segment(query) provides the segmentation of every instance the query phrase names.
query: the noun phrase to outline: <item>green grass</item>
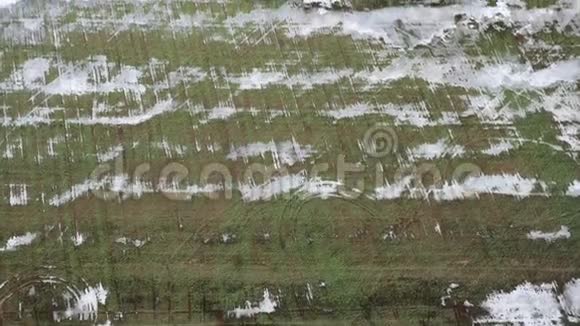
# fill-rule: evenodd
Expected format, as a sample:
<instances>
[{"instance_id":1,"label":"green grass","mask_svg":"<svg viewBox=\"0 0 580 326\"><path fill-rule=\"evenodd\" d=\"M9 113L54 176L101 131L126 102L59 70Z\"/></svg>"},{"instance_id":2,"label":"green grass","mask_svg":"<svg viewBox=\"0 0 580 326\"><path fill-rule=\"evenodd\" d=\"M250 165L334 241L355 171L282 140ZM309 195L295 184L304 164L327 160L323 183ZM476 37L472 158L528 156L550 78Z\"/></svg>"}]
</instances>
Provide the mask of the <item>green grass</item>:
<instances>
[{"instance_id":1,"label":"green grass","mask_svg":"<svg viewBox=\"0 0 580 326\"><path fill-rule=\"evenodd\" d=\"M278 85L249 90L225 82L225 77L260 70L287 72L291 76L329 70L384 71L398 58L424 58L467 55L472 64L481 66L517 59L537 69L578 55L577 37L547 29L530 37L547 44L551 50L527 48L511 29L486 31L474 40L461 39L456 48L438 45L431 48L397 49L375 41L334 34L311 35L303 38L289 38L281 25L265 33L251 25L231 31L218 22L258 7L278 8L284 1L241 1L224 3L171 2L167 4L115 4L105 7L80 7L71 3L68 11L46 19L48 35L34 44L15 44L3 38L0 60L0 82L5 80L28 59L42 57L83 68L93 55L106 55L111 77L127 65L143 68L142 84L152 85L156 77L184 66L199 67L212 78L159 91L147 90L138 101L122 92L46 96L33 90L2 91L0 117L24 117L38 106L64 109L51 114L52 123L21 126L0 125L0 248L10 236L38 231L36 241L13 252L0 252L0 283L22 273L59 276L76 285L101 283L110 290L106 305L100 308L100 322L123 312L123 324L214 324L222 319L235 324L224 313L249 301L259 301L265 288L281 298L276 313L245 321L266 324L338 324L467 325L484 311L478 308L458 319L451 307L441 307L440 299L451 282L460 283L453 300L480 304L494 289L507 291L523 281L563 283L578 275L579 200L564 195L570 182L580 179L577 158L561 137L563 133L553 114L536 106L555 89L522 91L508 88L488 95L504 97L489 113L470 107L468 99L488 91L427 82L415 77L370 85L348 78L310 88ZM288 168L289 174L311 169L318 163L329 163L329 170L320 174L324 180L335 180L338 156L365 167L364 172L349 174L348 185L364 180L364 195L354 199L307 199L293 192L269 201L244 202L237 190L230 199L211 200L201 194L184 201L170 200L160 193L122 200L100 200L90 193L57 208L47 202L86 180L99 165L97 155L116 145L123 145L123 171L131 175L143 162L152 166L146 177L155 181L168 163L179 163L189 171L185 182L198 185L203 168L212 163L224 164L238 182L250 164L275 165L271 153L234 161L227 158L231 147L261 142L294 140L317 150L311 157ZM445 181L451 181L456 169L466 163L478 166L486 174L516 174L546 182L551 195L523 198L483 194L479 198L445 202L417 199L371 200L379 162L385 178L394 183L397 172L432 163ZM8 323L38 320L41 325L51 320L52 298L60 299L63 286L34 285L40 296L30 298L27 287L2 306ZM71 124L71 119L93 115L96 104L105 104L116 109L99 116L123 116L171 97L179 108L133 126ZM430 122L455 113L460 123L419 126L400 121L416 111L367 114L350 119L334 120L323 113L362 103L374 107L407 105L423 111ZM158 15L161 22L157 28L131 26L118 32L111 25L52 34L51 26L77 25L84 17L116 18L142 12ZM369 157L360 145L368 129L384 123L396 132L398 152L379 158ZM443 139L465 148L465 155L410 162L407 150ZM174 32L164 23L182 14L209 14L219 23ZM530 230L557 231L562 224L570 228L572 238L551 243L528 240L526 235ZM232 105L240 111L228 119L207 121L207 112L191 113L188 104L206 109ZM9 206L10 184L27 184L28 205ZM408 2L363 0L353 2L355 10L417 4ZM503 139L512 140L517 147L496 157L481 152ZM481 119L476 114L507 113L518 116L504 125ZM183 154L168 157L159 142L186 148ZM140 248L115 242L120 237L149 240ZM16 148L13 158L2 157L8 145L18 144L22 139L22 154ZM77 231L88 236L84 244L76 248L70 239ZM554 4L550 1L528 3L528 7L541 8ZM48 83L59 78L54 67L46 77ZM17 316L19 301L25 308L24 321ZM230 244L222 242L222 234L236 235ZM163 66L149 66L152 58L162 61ZM307 300L307 285L312 287L313 299ZM270 117L277 110L284 110L285 115ZM0 287L0 299L10 291ZM392 230L397 239L384 238Z\"/></svg>"}]
</instances>

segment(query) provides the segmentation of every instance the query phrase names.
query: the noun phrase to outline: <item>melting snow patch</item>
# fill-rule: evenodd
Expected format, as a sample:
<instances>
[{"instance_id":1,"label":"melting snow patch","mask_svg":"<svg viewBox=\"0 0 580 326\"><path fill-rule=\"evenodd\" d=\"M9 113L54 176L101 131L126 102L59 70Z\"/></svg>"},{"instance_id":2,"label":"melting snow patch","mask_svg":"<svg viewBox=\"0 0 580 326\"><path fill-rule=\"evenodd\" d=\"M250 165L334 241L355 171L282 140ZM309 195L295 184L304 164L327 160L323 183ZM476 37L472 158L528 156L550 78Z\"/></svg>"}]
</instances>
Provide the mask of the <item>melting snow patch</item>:
<instances>
[{"instance_id":1,"label":"melting snow patch","mask_svg":"<svg viewBox=\"0 0 580 326\"><path fill-rule=\"evenodd\" d=\"M574 83L580 73L580 60L559 61L544 69L534 71L531 65L514 62L508 62L499 64L485 63L483 68L477 69L470 64L466 64L466 59L459 57L448 58L445 62L429 59L409 59L404 57L396 60L388 67L380 71L359 71L353 77L373 85L382 85L406 77L412 77L422 79L433 84L443 84L469 88L478 88L498 92L503 88L528 89L546 88L560 84Z\"/></svg>"},{"instance_id":2,"label":"melting snow patch","mask_svg":"<svg viewBox=\"0 0 580 326\"><path fill-rule=\"evenodd\" d=\"M314 178L307 181L298 191L306 197L309 198L314 198L327 199L333 197L337 197L341 196L340 192L340 188L343 184L337 181L323 180L319 178Z\"/></svg>"},{"instance_id":3,"label":"melting snow patch","mask_svg":"<svg viewBox=\"0 0 580 326\"><path fill-rule=\"evenodd\" d=\"M249 183L241 184L238 187L244 201L250 202L252 201L269 200L276 198L280 195L290 193L291 191L299 188L306 183L305 173L300 173L298 174L286 175L274 177L262 184L256 184L253 181Z\"/></svg>"},{"instance_id":4,"label":"melting snow patch","mask_svg":"<svg viewBox=\"0 0 580 326\"><path fill-rule=\"evenodd\" d=\"M376 188L373 197L378 200L385 200L401 198L404 192L409 189L412 179L414 178L410 176L406 176L392 184L387 182L386 185Z\"/></svg>"},{"instance_id":5,"label":"melting snow patch","mask_svg":"<svg viewBox=\"0 0 580 326\"><path fill-rule=\"evenodd\" d=\"M213 193L223 190L223 185L207 184L202 186L194 185L181 185L173 179L160 178L157 187L153 187L152 183L146 180L137 179L131 183L127 174L119 175L108 175L97 181L88 179L81 183L74 185L68 190L58 195L53 196L49 201L49 205L58 207L66 204L84 196L88 196L92 191L99 199L110 200L124 200L130 198L140 198L143 194L160 192L170 196L177 196L181 199L186 198L190 198L195 195Z\"/></svg>"},{"instance_id":6,"label":"melting snow patch","mask_svg":"<svg viewBox=\"0 0 580 326\"><path fill-rule=\"evenodd\" d=\"M9 187L10 193L9 202L10 206L26 206L28 203L27 185L23 184L10 184Z\"/></svg>"},{"instance_id":7,"label":"melting snow patch","mask_svg":"<svg viewBox=\"0 0 580 326\"><path fill-rule=\"evenodd\" d=\"M237 236L234 234L228 233L224 233L221 235L221 239L224 244L228 244L234 242Z\"/></svg>"},{"instance_id":8,"label":"melting snow patch","mask_svg":"<svg viewBox=\"0 0 580 326\"><path fill-rule=\"evenodd\" d=\"M105 57L98 56L89 60L83 67L70 65L64 65L60 67L62 72L56 79L42 88L43 92L50 95L79 95L91 93L98 93L107 94L115 92L123 92L127 95L131 95L135 98L137 98L146 91L146 87L139 83L142 73L138 68L127 66L121 66L118 75L111 77L109 75L109 66Z\"/></svg>"},{"instance_id":9,"label":"melting snow patch","mask_svg":"<svg viewBox=\"0 0 580 326\"><path fill-rule=\"evenodd\" d=\"M460 285L456 283L450 283L450 284L445 291L446 294L440 298L441 304L443 307L447 306L447 302L452 299L453 294L453 290L454 290L460 287Z\"/></svg>"},{"instance_id":10,"label":"melting snow patch","mask_svg":"<svg viewBox=\"0 0 580 326\"><path fill-rule=\"evenodd\" d=\"M152 145L163 150L166 157L168 158L172 158L174 157L174 153L179 157L183 157L187 151L187 146L182 145L178 144L171 144L165 139L164 139L160 142L158 142L152 143Z\"/></svg>"},{"instance_id":11,"label":"melting snow patch","mask_svg":"<svg viewBox=\"0 0 580 326\"><path fill-rule=\"evenodd\" d=\"M118 243L125 245L132 245L137 248L139 248L145 245L149 240L148 238L144 240L136 239L135 240L125 237L121 237L117 239L116 238L115 242Z\"/></svg>"},{"instance_id":12,"label":"melting snow patch","mask_svg":"<svg viewBox=\"0 0 580 326\"><path fill-rule=\"evenodd\" d=\"M309 304L313 301L314 298L311 285L309 284L311 283L307 283L307 285L306 290L307 290L306 294L306 298Z\"/></svg>"},{"instance_id":13,"label":"melting snow patch","mask_svg":"<svg viewBox=\"0 0 580 326\"><path fill-rule=\"evenodd\" d=\"M312 8L337 9L338 8L350 8L351 6L350 2L346 0L302 0L301 2L303 7L307 9Z\"/></svg>"},{"instance_id":14,"label":"melting snow patch","mask_svg":"<svg viewBox=\"0 0 580 326\"><path fill-rule=\"evenodd\" d=\"M319 112L320 115L327 116L335 120L354 118L371 114L382 115L393 117L395 125L410 125L418 127L445 125L460 125L459 115L455 112L441 112L442 117L436 120L433 120L427 106L423 101L418 103L396 105L391 103L375 105L371 105L367 103L356 103L339 109L323 110Z\"/></svg>"},{"instance_id":15,"label":"melting snow patch","mask_svg":"<svg viewBox=\"0 0 580 326\"><path fill-rule=\"evenodd\" d=\"M255 69L250 73L247 73L240 76L231 76L226 79L232 83L239 84L240 89L244 90L255 89L261 89L271 85L282 85L289 88L300 87L304 89L312 89L314 86L319 85L331 84L337 82L343 78L347 77L353 74L353 70L349 69L339 70L335 71L330 69L317 72L303 72L296 75L288 76L284 73L280 72L276 72L262 71Z\"/></svg>"},{"instance_id":16,"label":"melting snow patch","mask_svg":"<svg viewBox=\"0 0 580 326\"><path fill-rule=\"evenodd\" d=\"M167 113L172 112L179 107L170 99L165 100L161 100L157 102L149 109L140 108L138 112L132 112L126 116L120 116L116 117L112 116L87 116L69 119L68 122L73 124L86 125L138 125L147 121L157 116Z\"/></svg>"},{"instance_id":17,"label":"melting snow patch","mask_svg":"<svg viewBox=\"0 0 580 326\"><path fill-rule=\"evenodd\" d=\"M34 88L36 89L44 85L46 75L49 71L50 67L50 60L43 58L35 58L26 61L24 64L14 71L12 73L7 80L0 82L0 90L13 91L23 90L27 88Z\"/></svg>"},{"instance_id":18,"label":"melting snow patch","mask_svg":"<svg viewBox=\"0 0 580 326\"><path fill-rule=\"evenodd\" d=\"M58 137L52 137L48 139L47 144L47 151L49 156L53 157L57 156L57 153L55 149L56 146L54 145L57 145L63 141L64 141L64 137L60 136L56 136Z\"/></svg>"},{"instance_id":19,"label":"melting snow patch","mask_svg":"<svg viewBox=\"0 0 580 326\"><path fill-rule=\"evenodd\" d=\"M502 291L491 293L481 305L481 307L488 311L488 315L475 320L475 324L495 324L504 323L528 325L546 325L561 324L563 316L556 295L556 284L550 284L534 285L527 282L518 286L512 291L508 293Z\"/></svg>"},{"instance_id":20,"label":"melting snow patch","mask_svg":"<svg viewBox=\"0 0 580 326\"><path fill-rule=\"evenodd\" d=\"M199 68L193 67L179 67L176 71L168 73L168 79L160 83L155 84L154 89L161 90L173 88L181 84L190 84L199 82L203 80L206 76L205 72Z\"/></svg>"},{"instance_id":21,"label":"melting snow patch","mask_svg":"<svg viewBox=\"0 0 580 326\"><path fill-rule=\"evenodd\" d=\"M88 287L78 292L68 292L63 295L66 303L66 310L53 312L53 319L58 322L64 320L77 319L82 321L87 320L94 320L98 315L98 304L105 305L108 294L108 290L103 287L101 283L94 287Z\"/></svg>"},{"instance_id":22,"label":"melting snow patch","mask_svg":"<svg viewBox=\"0 0 580 326\"><path fill-rule=\"evenodd\" d=\"M465 152L464 147L459 145L449 145L448 140L442 139L432 144L423 144L416 147L407 151L410 160L413 161L420 159L425 159L430 160L448 156L453 158L462 156Z\"/></svg>"},{"instance_id":23,"label":"melting snow patch","mask_svg":"<svg viewBox=\"0 0 580 326\"><path fill-rule=\"evenodd\" d=\"M246 307L244 308L239 307L232 310L228 311L228 316L237 318L237 319L245 317L252 317L257 314L263 313L268 314L275 312L275 309L278 305L277 298L270 295L269 289L265 289L263 295L263 299L259 303L252 305L251 301L246 301Z\"/></svg>"},{"instance_id":24,"label":"melting snow patch","mask_svg":"<svg viewBox=\"0 0 580 326\"><path fill-rule=\"evenodd\" d=\"M416 176L406 176L402 178L394 183L389 183L375 189L375 194L369 197L378 200L384 200L402 198L406 192L409 198L427 199L431 196L438 201L445 201L458 200L475 197L481 194L492 194L511 196L519 198L524 198L533 195L548 195L545 191L547 186L544 182L531 178L524 178L519 175L505 175L489 175L471 176L467 178L461 183L455 182L431 186L426 188L414 187L413 182ZM533 191L539 186L544 191L538 193Z\"/></svg>"},{"instance_id":25,"label":"melting snow patch","mask_svg":"<svg viewBox=\"0 0 580 326\"><path fill-rule=\"evenodd\" d=\"M4 247L0 247L0 252L9 251L13 251L17 249L18 247L22 246L29 245L36 239L38 235L35 233L27 232L26 234L19 236L14 236L8 239L5 246Z\"/></svg>"},{"instance_id":26,"label":"melting snow patch","mask_svg":"<svg viewBox=\"0 0 580 326\"><path fill-rule=\"evenodd\" d=\"M464 13L479 24L479 30L486 30L491 24L501 21L511 26L515 26L517 31L526 34L541 30L548 23L557 22L561 26L570 20L570 16L576 13L572 8L563 10L541 8L537 9L526 9L509 7L505 2L499 1L497 7L487 7L485 1L467 1L459 5L429 7L417 6L391 7L365 12L324 11L320 12L298 10L286 4L275 10L258 9L248 13L242 13L227 19L226 24L232 27L240 27L249 24L259 24L265 27L281 21L287 24L287 35L291 37L305 37L318 33L336 33L364 39L371 38L382 39L391 46L413 47L420 44L429 44L445 38L458 28L454 17L459 13ZM310 2L332 4L333 0L315 0Z\"/></svg>"},{"instance_id":27,"label":"melting snow patch","mask_svg":"<svg viewBox=\"0 0 580 326\"><path fill-rule=\"evenodd\" d=\"M561 229L556 232L531 231L527 234L527 238L533 240L543 240L547 242L552 242L559 239L569 239L571 236L571 234L568 227L566 226L562 226L559 228Z\"/></svg>"},{"instance_id":28,"label":"melting snow patch","mask_svg":"<svg viewBox=\"0 0 580 326\"><path fill-rule=\"evenodd\" d=\"M77 247L81 245L86 241L86 236L83 234L78 232L73 236L71 238L72 242L73 240L73 244L76 248Z\"/></svg>"},{"instance_id":29,"label":"melting snow patch","mask_svg":"<svg viewBox=\"0 0 580 326\"><path fill-rule=\"evenodd\" d=\"M565 284L563 293L560 297L560 301L564 310L567 314L570 322L579 323L580 321L580 279L574 279Z\"/></svg>"},{"instance_id":30,"label":"melting snow patch","mask_svg":"<svg viewBox=\"0 0 580 326\"><path fill-rule=\"evenodd\" d=\"M83 196L86 196L92 191L102 188L104 184L103 182L97 182L91 179L87 179L82 183L74 185L70 189L59 195L56 195L49 200L49 204L56 207L61 206Z\"/></svg>"},{"instance_id":31,"label":"melting snow patch","mask_svg":"<svg viewBox=\"0 0 580 326\"><path fill-rule=\"evenodd\" d=\"M434 228L436 233L439 233L437 234L442 235L442 232L441 227L439 223L437 223Z\"/></svg>"},{"instance_id":32,"label":"melting snow patch","mask_svg":"<svg viewBox=\"0 0 580 326\"><path fill-rule=\"evenodd\" d=\"M21 0L0 0L0 8L8 7L19 2Z\"/></svg>"},{"instance_id":33,"label":"melting snow patch","mask_svg":"<svg viewBox=\"0 0 580 326\"><path fill-rule=\"evenodd\" d=\"M237 113L237 110L233 107L227 107L224 106L220 107L213 108L209 111L208 116L208 120L225 120Z\"/></svg>"},{"instance_id":34,"label":"melting snow patch","mask_svg":"<svg viewBox=\"0 0 580 326\"><path fill-rule=\"evenodd\" d=\"M263 158L266 153L270 153L274 162L276 167L280 167L281 164L291 166L298 162L304 162L306 158L310 157L316 152L311 145L300 145L293 137L292 140L276 143L273 140L268 143L259 142L237 147L232 147L230 152L227 156L228 159L235 160L242 157L246 162L249 157L261 156Z\"/></svg>"},{"instance_id":35,"label":"melting snow patch","mask_svg":"<svg viewBox=\"0 0 580 326\"><path fill-rule=\"evenodd\" d=\"M439 188L432 188L427 191L427 194L432 194L436 200L450 200L463 199L467 197L477 196L481 194L493 194L513 196L519 198L524 198L534 194L535 187L541 187L544 191L538 194L546 195L545 190L547 186L544 182L531 178L524 178L519 175L505 175L492 175L470 176L462 183L455 182L450 184L446 184Z\"/></svg>"},{"instance_id":36,"label":"melting snow patch","mask_svg":"<svg viewBox=\"0 0 580 326\"><path fill-rule=\"evenodd\" d=\"M393 227L391 225L391 229L386 233L382 236L382 239L386 241L387 240L396 240L398 239L397 235L396 235Z\"/></svg>"},{"instance_id":37,"label":"melting snow patch","mask_svg":"<svg viewBox=\"0 0 580 326\"><path fill-rule=\"evenodd\" d=\"M123 150L123 146L121 145L117 145L110 148L103 152L97 153L97 159L99 163L110 161L116 158L121 154Z\"/></svg>"},{"instance_id":38,"label":"melting snow patch","mask_svg":"<svg viewBox=\"0 0 580 326\"><path fill-rule=\"evenodd\" d=\"M489 148L483 151L482 152L482 153L493 156L497 156L503 153L508 152L516 147L510 142L503 140L500 142L495 144L491 144Z\"/></svg>"},{"instance_id":39,"label":"melting snow patch","mask_svg":"<svg viewBox=\"0 0 580 326\"><path fill-rule=\"evenodd\" d=\"M580 197L580 181L576 180L574 180L572 184L570 184L567 190L566 195L573 197Z\"/></svg>"},{"instance_id":40,"label":"melting snow patch","mask_svg":"<svg viewBox=\"0 0 580 326\"><path fill-rule=\"evenodd\" d=\"M5 150L2 156L4 158L9 159L13 159L15 155L15 152L19 153L19 157L23 157L24 152L23 151L23 141L21 137L20 137L13 142L7 142L6 145Z\"/></svg>"},{"instance_id":41,"label":"melting snow patch","mask_svg":"<svg viewBox=\"0 0 580 326\"><path fill-rule=\"evenodd\" d=\"M239 184L238 188L242 195L243 200L248 202L270 200L284 194L289 194L294 190L301 195L307 198L317 198L326 199L333 197L341 196L340 189L342 183L337 181L323 180L319 177L308 179L306 176L306 171L302 171L296 174L288 174L280 176L275 176L265 183L256 185L254 182Z\"/></svg>"}]
</instances>

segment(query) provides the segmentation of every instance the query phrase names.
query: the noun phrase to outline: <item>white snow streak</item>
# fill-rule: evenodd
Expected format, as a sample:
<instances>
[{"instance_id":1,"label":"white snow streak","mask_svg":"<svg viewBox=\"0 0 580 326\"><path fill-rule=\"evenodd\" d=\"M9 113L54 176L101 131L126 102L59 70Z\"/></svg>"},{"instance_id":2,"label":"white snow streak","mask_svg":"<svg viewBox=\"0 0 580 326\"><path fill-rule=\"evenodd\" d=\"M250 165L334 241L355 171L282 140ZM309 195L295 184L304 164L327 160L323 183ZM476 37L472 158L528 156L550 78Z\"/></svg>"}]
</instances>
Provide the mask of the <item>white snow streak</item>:
<instances>
[{"instance_id":1,"label":"white snow streak","mask_svg":"<svg viewBox=\"0 0 580 326\"><path fill-rule=\"evenodd\" d=\"M266 153L270 153L276 167L283 165L291 166L299 162L304 162L306 158L310 157L316 152L311 145L300 145L293 137L292 140L275 143L274 139L267 143L259 142L237 147L232 146L230 152L227 156L227 159L234 160L241 158L246 162L247 162L249 158L259 156L263 158Z\"/></svg>"},{"instance_id":2,"label":"white snow streak","mask_svg":"<svg viewBox=\"0 0 580 326\"><path fill-rule=\"evenodd\" d=\"M572 236L567 226L561 226L559 230L555 232L532 231L527 234L527 238L531 240L543 240L547 242L552 242L556 240L563 239L568 239Z\"/></svg>"},{"instance_id":3,"label":"white snow streak","mask_svg":"<svg viewBox=\"0 0 580 326\"><path fill-rule=\"evenodd\" d=\"M264 289L263 298L260 302L256 304L252 304L250 301L246 301L246 305L244 308L238 307L232 310L228 311L228 315L236 318L251 317L261 313L269 314L273 313L278 305L277 298L271 295L268 289Z\"/></svg>"},{"instance_id":4,"label":"white snow streak","mask_svg":"<svg viewBox=\"0 0 580 326\"><path fill-rule=\"evenodd\" d=\"M0 252L9 251L13 251L22 246L29 245L37 238L38 234L36 233L27 232L26 234L19 236L13 236L7 240L7 241L4 247L0 247Z\"/></svg>"},{"instance_id":5,"label":"white snow streak","mask_svg":"<svg viewBox=\"0 0 580 326\"><path fill-rule=\"evenodd\" d=\"M409 159L412 161L423 159L431 160L441 158L447 156L451 158L459 157L463 156L465 152L465 148L460 145L450 145L449 140L443 139L439 139L436 143L426 144L422 144L414 148L408 149L407 151Z\"/></svg>"},{"instance_id":6,"label":"white snow streak","mask_svg":"<svg viewBox=\"0 0 580 326\"><path fill-rule=\"evenodd\" d=\"M503 153L508 152L516 147L511 142L504 140L503 140L498 143L496 143L490 144L490 147L482 152L482 153L493 156L497 156Z\"/></svg>"},{"instance_id":7,"label":"white snow streak","mask_svg":"<svg viewBox=\"0 0 580 326\"><path fill-rule=\"evenodd\" d=\"M418 187L415 185L417 176L406 176L394 183L387 183L386 185L376 188L374 195L370 197L378 200L402 198L406 192L410 198L432 198L438 201L449 201L477 197L484 194L512 196L518 198L522 198L534 195L548 195L545 191L547 186L544 182L531 178L526 178L516 175L502 174L504 175L490 175L470 176L460 183L455 181L450 183L445 183L441 185L434 185L426 187ZM534 190L541 187L542 191L537 192Z\"/></svg>"}]
</instances>

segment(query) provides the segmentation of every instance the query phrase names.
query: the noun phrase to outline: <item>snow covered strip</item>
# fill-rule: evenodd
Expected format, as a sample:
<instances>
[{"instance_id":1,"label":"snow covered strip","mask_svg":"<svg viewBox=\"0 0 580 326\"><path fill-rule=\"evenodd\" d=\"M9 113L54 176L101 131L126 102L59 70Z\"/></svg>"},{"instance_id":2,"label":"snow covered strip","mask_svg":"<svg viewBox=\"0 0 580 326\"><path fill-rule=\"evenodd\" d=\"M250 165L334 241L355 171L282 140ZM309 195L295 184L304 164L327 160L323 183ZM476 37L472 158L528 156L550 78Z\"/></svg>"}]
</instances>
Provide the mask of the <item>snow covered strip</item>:
<instances>
[{"instance_id":1,"label":"snow covered strip","mask_svg":"<svg viewBox=\"0 0 580 326\"><path fill-rule=\"evenodd\" d=\"M487 315L475 319L473 323L483 325L511 324L534 325L564 325L568 322L580 322L580 279L573 279L564 285L564 289L560 295L556 283L545 283L538 285L527 282L519 285L510 292L498 291L488 295L487 299L480 306L487 311Z\"/></svg>"},{"instance_id":2,"label":"snow covered strip","mask_svg":"<svg viewBox=\"0 0 580 326\"><path fill-rule=\"evenodd\" d=\"M235 184L228 185L210 184L201 185L172 183L168 180L163 180L155 187L152 182L133 181L126 175L122 175L105 178L98 182L89 179L73 186L68 190L50 198L49 205L57 207L67 204L79 198L90 196L93 192L97 194L99 198L107 200L124 200L130 198L138 199L147 194L164 194L180 200L190 200L195 196L202 196L234 190L238 191L244 201L248 202L273 200L284 196L297 194L305 198L317 198L326 199L334 197L344 197L364 195L373 200L391 200L403 198L424 200L447 201L475 199L485 195L507 196L519 199L535 196L546 196L559 195L550 193L545 182L532 178L526 178L516 174L470 176L461 182L446 183L424 187L419 184L413 175L404 176L397 182L385 184L374 189L373 193L365 193L360 189L351 189L344 187L341 182L334 180L324 180L319 177L309 178L306 170L293 174L287 173L276 176L262 183L256 183L252 180L239 181Z\"/></svg>"},{"instance_id":3,"label":"snow covered strip","mask_svg":"<svg viewBox=\"0 0 580 326\"><path fill-rule=\"evenodd\" d=\"M462 23L466 30L484 31L492 24L500 22L517 28L518 34L540 32L546 25L556 22L558 28L563 31L567 28L578 33L578 27L572 23L578 18L578 4L572 0L560 0L554 5L547 8L526 8L525 2L516 0L500 0L495 7L487 6L487 1L467 0L461 4L437 7L423 6L390 7L368 11L348 12L321 10L304 11L289 4L285 4L275 9L257 8L248 12L240 12L223 20L223 14L202 10L189 14L181 12L177 9L162 2L150 1L152 5L145 8L138 6L132 11L118 17L110 15L109 11L100 9L98 2L92 3L83 1L83 6L69 3L67 7L55 5L51 17L52 21L50 33L44 31L45 21L31 7L26 30L22 26L25 20L13 22L5 29L13 33L2 33L5 38L14 42L33 42L37 43L48 40L59 45L69 32L81 30L88 32L111 30L112 35L135 28L143 30L166 30L172 33L189 33L193 29L203 29L207 39L237 44L243 41L235 38L236 31L248 26L259 26L268 31L273 25L285 31L286 37L305 37L323 33L335 33L363 39L369 38L380 39L391 46L402 47L411 47L422 44L428 44L438 39L444 39L450 32L458 28L457 15L463 14L470 19ZM83 15L71 22L59 23L69 10L86 10L90 15ZM4 0L5 6L17 2L17 0Z\"/></svg>"}]
</instances>

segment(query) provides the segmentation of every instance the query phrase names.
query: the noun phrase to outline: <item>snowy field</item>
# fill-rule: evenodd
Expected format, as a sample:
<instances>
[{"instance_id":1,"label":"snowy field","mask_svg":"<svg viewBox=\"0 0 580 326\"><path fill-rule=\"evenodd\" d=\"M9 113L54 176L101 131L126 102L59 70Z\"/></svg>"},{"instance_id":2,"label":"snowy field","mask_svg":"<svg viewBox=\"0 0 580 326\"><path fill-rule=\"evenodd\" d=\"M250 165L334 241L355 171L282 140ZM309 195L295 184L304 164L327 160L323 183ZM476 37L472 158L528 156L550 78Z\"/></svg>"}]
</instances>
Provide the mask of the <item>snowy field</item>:
<instances>
[{"instance_id":1,"label":"snowy field","mask_svg":"<svg viewBox=\"0 0 580 326\"><path fill-rule=\"evenodd\" d=\"M151 0L0 0L0 323L30 322L103 324L254 322L260 323L455 324L566 325L580 320L580 0L349 1Z\"/></svg>"}]
</instances>

